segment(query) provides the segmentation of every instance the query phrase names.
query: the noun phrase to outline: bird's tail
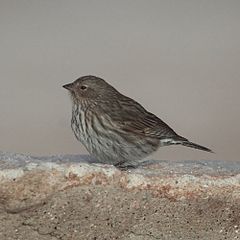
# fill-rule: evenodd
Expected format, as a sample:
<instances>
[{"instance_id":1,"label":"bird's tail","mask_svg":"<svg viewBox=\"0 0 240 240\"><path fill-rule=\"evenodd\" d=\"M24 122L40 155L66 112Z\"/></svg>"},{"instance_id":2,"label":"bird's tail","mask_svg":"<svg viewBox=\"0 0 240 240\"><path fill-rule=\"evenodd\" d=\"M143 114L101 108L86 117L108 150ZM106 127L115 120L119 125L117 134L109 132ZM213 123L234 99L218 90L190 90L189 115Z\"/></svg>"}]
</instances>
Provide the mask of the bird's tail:
<instances>
[{"instance_id":1,"label":"bird's tail","mask_svg":"<svg viewBox=\"0 0 240 240\"><path fill-rule=\"evenodd\" d=\"M176 136L175 136L171 138L165 138L160 140L162 145L162 146L173 145L171 144L176 145L182 145L184 146L193 148L204 151L210 152L214 153L213 152L212 150L208 148L195 143L189 141L185 138L178 135Z\"/></svg>"},{"instance_id":2,"label":"bird's tail","mask_svg":"<svg viewBox=\"0 0 240 240\"><path fill-rule=\"evenodd\" d=\"M210 149L206 147L202 146L198 144L192 143L194 142L186 141L182 141L180 144L184 146L193 148L198 149L203 151L212 152L212 153L214 152Z\"/></svg>"}]
</instances>

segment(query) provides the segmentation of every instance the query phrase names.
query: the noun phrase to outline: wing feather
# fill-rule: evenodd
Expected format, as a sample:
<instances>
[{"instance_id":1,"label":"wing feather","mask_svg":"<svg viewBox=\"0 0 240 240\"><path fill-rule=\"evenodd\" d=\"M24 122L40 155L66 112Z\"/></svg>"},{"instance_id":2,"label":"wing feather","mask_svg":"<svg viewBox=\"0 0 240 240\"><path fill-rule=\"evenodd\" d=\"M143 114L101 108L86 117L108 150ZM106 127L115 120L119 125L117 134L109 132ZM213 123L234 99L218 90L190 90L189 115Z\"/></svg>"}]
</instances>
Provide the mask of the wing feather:
<instances>
[{"instance_id":1,"label":"wing feather","mask_svg":"<svg viewBox=\"0 0 240 240\"><path fill-rule=\"evenodd\" d=\"M172 128L171 128L164 122L159 118L153 114L149 112L138 103L132 99L126 97L114 103L112 107L111 112L106 113L109 117L113 123L115 127L122 131L127 131L127 132L154 138L160 138L158 139L165 138L174 137L178 136Z\"/></svg>"}]
</instances>

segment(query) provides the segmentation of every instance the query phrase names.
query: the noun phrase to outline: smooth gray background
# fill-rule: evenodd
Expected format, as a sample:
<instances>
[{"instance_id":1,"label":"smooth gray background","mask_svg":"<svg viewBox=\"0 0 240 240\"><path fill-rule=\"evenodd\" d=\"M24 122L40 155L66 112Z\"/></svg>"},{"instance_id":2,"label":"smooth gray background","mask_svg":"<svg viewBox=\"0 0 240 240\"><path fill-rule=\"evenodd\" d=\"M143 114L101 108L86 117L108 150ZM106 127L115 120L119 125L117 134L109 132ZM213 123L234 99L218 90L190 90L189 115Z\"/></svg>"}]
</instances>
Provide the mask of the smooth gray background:
<instances>
[{"instance_id":1,"label":"smooth gray background","mask_svg":"<svg viewBox=\"0 0 240 240\"><path fill-rule=\"evenodd\" d=\"M34 0L30 1L20 0L0 0L0 111L0 150L38 155L70 153L86 153L85 149L75 139L70 128L71 106L68 94L61 86L83 75L93 74L104 78L121 92L135 99L166 122L179 133L193 141L213 149L217 154L211 154L182 147L166 147L159 150L154 157L160 159L213 159L240 160L240 99L239 95L240 83L240 1L228 0L174 0L150 0L92 1Z\"/></svg>"}]
</instances>

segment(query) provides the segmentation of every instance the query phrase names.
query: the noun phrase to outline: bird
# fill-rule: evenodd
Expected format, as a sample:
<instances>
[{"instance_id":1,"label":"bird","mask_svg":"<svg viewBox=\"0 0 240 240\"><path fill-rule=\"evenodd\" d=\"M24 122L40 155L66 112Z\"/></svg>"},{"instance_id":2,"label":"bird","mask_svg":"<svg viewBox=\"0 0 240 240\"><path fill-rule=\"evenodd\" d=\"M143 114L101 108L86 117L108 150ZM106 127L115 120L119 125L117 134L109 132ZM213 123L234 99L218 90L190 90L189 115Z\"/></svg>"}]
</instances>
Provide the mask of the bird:
<instances>
[{"instance_id":1,"label":"bird","mask_svg":"<svg viewBox=\"0 0 240 240\"><path fill-rule=\"evenodd\" d=\"M71 128L77 140L85 146L89 153L101 163L113 165L118 168L124 170L137 167L139 162L159 149L160 147L172 145L180 145L208 152L213 152L211 149L192 142L176 133L173 129L157 116L147 110L140 104L136 101L124 95L102 78L91 75L81 77L70 83L62 86L69 91L72 102L72 109Z\"/></svg>"}]
</instances>

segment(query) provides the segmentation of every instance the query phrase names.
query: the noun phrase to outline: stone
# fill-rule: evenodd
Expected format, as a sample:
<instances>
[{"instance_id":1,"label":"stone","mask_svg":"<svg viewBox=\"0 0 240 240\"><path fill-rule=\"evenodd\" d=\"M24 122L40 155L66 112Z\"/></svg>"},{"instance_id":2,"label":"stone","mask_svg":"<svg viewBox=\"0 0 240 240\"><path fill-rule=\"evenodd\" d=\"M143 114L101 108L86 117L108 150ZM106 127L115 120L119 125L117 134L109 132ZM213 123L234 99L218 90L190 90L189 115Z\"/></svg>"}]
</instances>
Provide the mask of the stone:
<instances>
[{"instance_id":1,"label":"stone","mask_svg":"<svg viewBox=\"0 0 240 240\"><path fill-rule=\"evenodd\" d=\"M38 239L43 240L47 239L96 240L112 239L149 240L159 239L163 240L196 239L208 240L235 239L240 239L240 162L216 161L159 161L153 160L142 163L137 169L126 171L121 171L112 166L99 164L88 156L72 155L41 157L34 157L11 153L0 152L0 239L6 240L15 239Z\"/></svg>"}]
</instances>

